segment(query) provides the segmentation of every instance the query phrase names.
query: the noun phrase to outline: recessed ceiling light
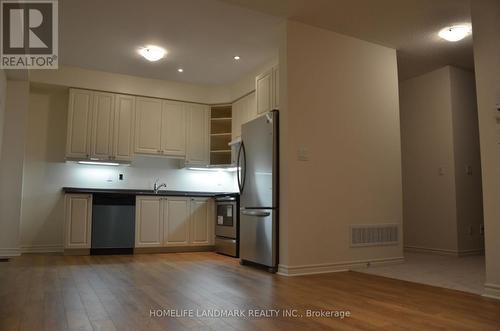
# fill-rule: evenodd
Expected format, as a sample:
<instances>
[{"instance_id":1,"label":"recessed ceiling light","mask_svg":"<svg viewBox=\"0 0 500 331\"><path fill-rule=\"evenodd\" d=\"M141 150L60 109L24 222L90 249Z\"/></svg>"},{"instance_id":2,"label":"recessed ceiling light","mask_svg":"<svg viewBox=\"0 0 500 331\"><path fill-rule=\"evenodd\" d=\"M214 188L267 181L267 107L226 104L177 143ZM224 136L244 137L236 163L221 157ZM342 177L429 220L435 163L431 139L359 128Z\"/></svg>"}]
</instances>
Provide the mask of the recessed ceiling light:
<instances>
[{"instance_id":1,"label":"recessed ceiling light","mask_svg":"<svg viewBox=\"0 0 500 331\"><path fill-rule=\"evenodd\" d=\"M140 51L138 53L149 61L153 61L151 62L157 61L164 57L167 53L167 51L163 48L158 46L152 45L148 45L138 50Z\"/></svg>"},{"instance_id":2,"label":"recessed ceiling light","mask_svg":"<svg viewBox=\"0 0 500 331\"><path fill-rule=\"evenodd\" d=\"M184 71L182 68L178 68L177 71L181 73Z\"/></svg>"},{"instance_id":3,"label":"recessed ceiling light","mask_svg":"<svg viewBox=\"0 0 500 331\"><path fill-rule=\"evenodd\" d=\"M234 60L240 60L240 56L236 55L235 57L234 55Z\"/></svg>"},{"instance_id":4,"label":"recessed ceiling light","mask_svg":"<svg viewBox=\"0 0 500 331\"><path fill-rule=\"evenodd\" d=\"M470 24L464 24L462 25L458 25L447 27L443 29L439 32L439 36L444 39L450 42L456 42L461 40L468 36L468 35L472 33L472 28Z\"/></svg>"}]
</instances>

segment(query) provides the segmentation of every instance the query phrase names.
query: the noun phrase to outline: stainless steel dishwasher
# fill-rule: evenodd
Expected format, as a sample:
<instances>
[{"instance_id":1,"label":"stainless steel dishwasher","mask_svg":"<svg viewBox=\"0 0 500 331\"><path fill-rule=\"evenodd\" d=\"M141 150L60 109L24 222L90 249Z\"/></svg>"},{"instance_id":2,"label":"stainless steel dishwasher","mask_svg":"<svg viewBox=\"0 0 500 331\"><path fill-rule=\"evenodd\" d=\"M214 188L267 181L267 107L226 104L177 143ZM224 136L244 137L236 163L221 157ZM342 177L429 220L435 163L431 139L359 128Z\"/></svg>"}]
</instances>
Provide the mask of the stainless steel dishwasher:
<instances>
[{"instance_id":1,"label":"stainless steel dishwasher","mask_svg":"<svg viewBox=\"0 0 500 331\"><path fill-rule=\"evenodd\" d=\"M93 198L92 215L91 255L126 254L133 254L135 239L135 196L124 194L94 194Z\"/></svg>"}]
</instances>

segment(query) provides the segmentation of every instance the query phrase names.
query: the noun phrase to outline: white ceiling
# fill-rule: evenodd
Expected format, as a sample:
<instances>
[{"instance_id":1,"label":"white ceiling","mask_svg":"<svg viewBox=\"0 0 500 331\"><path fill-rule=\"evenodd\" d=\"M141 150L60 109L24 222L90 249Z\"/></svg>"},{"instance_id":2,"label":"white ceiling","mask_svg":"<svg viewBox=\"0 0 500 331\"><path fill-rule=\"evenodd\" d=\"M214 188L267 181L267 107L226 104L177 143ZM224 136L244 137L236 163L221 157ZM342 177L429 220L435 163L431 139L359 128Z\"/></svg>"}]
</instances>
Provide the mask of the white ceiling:
<instances>
[{"instance_id":1,"label":"white ceiling","mask_svg":"<svg viewBox=\"0 0 500 331\"><path fill-rule=\"evenodd\" d=\"M283 19L244 8L214 0L59 0L59 31L60 35L59 48L60 64L152 78L210 85L230 83L270 60L277 55L277 27ZM137 54L137 48L147 44L155 44L166 48L169 53L165 58L157 62L147 62ZM237 53L242 59L237 62L232 59ZM182 74L176 71L180 66L185 70Z\"/></svg>"},{"instance_id":2,"label":"white ceiling","mask_svg":"<svg viewBox=\"0 0 500 331\"><path fill-rule=\"evenodd\" d=\"M456 23L470 22L469 0L222 0L60 0L60 60L62 64L152 78L213 85L230 83L276 56L278 40L278 24L287 18L349 35L397 49L400 79L406 79L448 64L473 69L472 37L455 44L438 39L437 32L444 26ZM156 44L164 47L170 52L165 59L155 63L147 62L140 57L135 50L146 44ZM232 59L236 53L242 58L238 63ZM178 67L185 69L182 74L177 72Z\"/></svg>"},{"instance_id":3,"label":"white ceiling","mask_svg":"<svg viewBox=\"0 0 500 331\"><path fill-rule=\"evenodd\" d=\"M331 30L397 49L400 79L406 79L427 72L445 65L453 65L473 70L472 36L458 43L449 43L442 40L437 36L437 32L443 27L458 23L470 23L470 0L223 0L229 3L236 4L280 17L285 17L308 24Z\"/></svg>"}]
</instances>

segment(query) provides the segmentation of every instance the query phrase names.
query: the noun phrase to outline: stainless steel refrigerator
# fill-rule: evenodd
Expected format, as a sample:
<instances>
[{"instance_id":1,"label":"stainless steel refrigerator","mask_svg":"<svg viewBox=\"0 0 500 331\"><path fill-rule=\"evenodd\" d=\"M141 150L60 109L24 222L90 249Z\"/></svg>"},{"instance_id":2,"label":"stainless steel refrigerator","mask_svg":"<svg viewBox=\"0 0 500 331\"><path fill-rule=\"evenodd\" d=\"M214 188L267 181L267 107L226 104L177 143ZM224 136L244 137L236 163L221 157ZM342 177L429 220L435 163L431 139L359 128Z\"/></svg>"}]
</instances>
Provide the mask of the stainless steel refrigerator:
<instances>
[{"instance_id":1,"label":"stainless steel refrigerator","mask_svg":"<svg viewBox=\"0 0 500 331\"><path fill-rule=\"evenodd\" d=\"M242 140L238 151L237 164L237 177L240 194L240 256L242 264L248 262L267 267L269 271L276 272L278 263L278 220L279 210L278 179L279 160L278 147L278 111L275 110L242 125Z\"/></svg>"}]
</instances>

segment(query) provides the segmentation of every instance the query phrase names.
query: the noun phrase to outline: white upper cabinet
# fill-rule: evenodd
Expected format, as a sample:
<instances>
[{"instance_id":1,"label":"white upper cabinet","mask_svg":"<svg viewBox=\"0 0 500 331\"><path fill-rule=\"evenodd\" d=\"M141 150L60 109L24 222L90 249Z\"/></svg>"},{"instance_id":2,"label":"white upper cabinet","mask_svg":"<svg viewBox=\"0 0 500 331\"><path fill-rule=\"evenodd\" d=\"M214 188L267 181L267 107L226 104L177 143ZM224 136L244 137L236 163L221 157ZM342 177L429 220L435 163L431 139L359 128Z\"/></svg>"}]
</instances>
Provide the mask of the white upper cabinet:
<instances>
[{"instance_id":1,"label":"white upper cabinet","mask_svg":"<svg viewBox=\"0 0 500 331\"><path fill-rule=\"evenodd\" d=\"M190 209L189 198L179 197L168 197L163 203L163 220L164 232L163 236L164 240L164 246L170 246L189 245L189 229Z\"/></svg>"},{"instance_id":2,"label":"white upper cabinet","mask_svg":"<svg viewBox=\"0 0 500 331\"><path fill-rule=\"evenodd\" d=\"M163 101L162 108L161 146L161 150L163 154L171 156L177 156L182 157L186 155L186 111L184 103L172 101Z\"/></svg>"},{"instance_id":3,"label":"white upper cabinet","mask_svg":"<svg viewBox=\"0 0 500 331\"><path fill-rule=\"evenodd\" d=\"M280 67L277 66L273 67L273 109L279 109L279 68Z\"/></svg>"},{"instance_id":4,"label":"white upper cabinet","mask_svg":"<svg viewBox=\"0 0 500 331\"><path fill-rule=\"evenodd\" d=\"M112 158L113 150L113 141L114 109L115 104L114 103L115 95L110 93L94 92L93 97L92 125L91 148L91 158L94 159L107 160Z\"/></svg>"},{"instance_id":5,"label":"white upper cabinet","mask_svg":"<svg viewBox=\"0 0 500 331\"><path fill-rule=\"evenodd\" d=\"M187 125L187 141L186 160L186 164L191 165L208 165L210 161L209 154L210 139L209 120L209 112L210 110L208 106L193 104L187 104L186 106L188 118Z\"/></svg>"},{"instance_id":6,"label":"white upper cabinet","mask_svg":"<svg viewBox=\"0 0 500 331\"><path fill-rule=\"evenodd\" d=\"M134 133L135 129L134 125L135 121L135 97L127 95L116 95L115 100L114 132L113 159L124 161L132 161L134 152Z\"/></svg>"},{"instance_id":7,"label":"white upper cabinet","mask_svg":"<svg viewBox=\"0 0 500 331\"><path fill-rule=\"evenodd\" d=\"M238 100L232 104L232 139L234 139L241 136L241 125L251 120L252 120L258 116L256 106L256 95L254 91L248 95Z\"/></svg>"},{"instance_id":8,"label":"white upper cabinet","mask_svg":"<svg viewBox=\"0 0 500 331\"><path fill-rule=\"evenodd\" d=\"M272 110L273 102L273 73L272 69L270 69L256 77L256 93L257 113L262 114L268 112Z\"/></svg>"},{"instance_id":9,"label":"white upper cabinet","mask_svg":"<svg viewBox=\"0 0 500 331\"><path fill-rule=\"evenodd\" d=\"M67 159L82 160L94 159L101 160L132 161L135 153L139 154L156 155L186 159L186 164L197 165L208 165L210 161L210 110L208 106L160 99L78 89L70 89L68 113L68 121L66 155Z\"/></svg>"},{"instance_id":10,"label":"white upper cabinet","mask_svg":"<svg viewBox=\"0 0 500 331\"><path fill-rule=\"evenodd\" d=\"M257 114L262 114L270 111L279 107L279 70L277 65L261 74L256 77L256 94Z\"/></svg>"},{"instance_id":11,"label":"white upper cabinet","mask_svg":"<svg viewBox=\"0 0 500 331\"><path fill-rule=\"evenodd\" d=\"M240 99L235 102L232 105L232 139L234 139L241 136L241 125L243 121L243 115L244 110L243 108L244 100Z\"/></svg>"},{"instance_id":12,"label":"white upper cabinet","mask_svg":"<svg viewBox=\"0 0 500 331\"><path fill-rule=\"evenodd\" d=\"M70 89L70 93L68 113L68 125L66 157L70 159L87 159L110 160L131 161L133 157L133 137L135 118L135 97L131 96L77 89Z\"/></svg>"},{"instance_id":13,"label":"white upper cabinet","mask_svg":"<svg viewBox=\"0 0 500 331\"><path fill-rule=\"evenodd\" d=\"M161 154L161 135L162 113L162 100L152 98L136 97L136 110L135 151L136 153L151 154Z\"/></svg>"},{"instance_id":14,"label":"white upper cabinet","mask_svg":"<svg viewBox=\"0 0 500 331\"><path fill-rule=\"evenodd\" d=\"M90 157L91 132L92 110L92 101L93 93L92 91L76 89L70 89L69 99L67 137L66 156L69 158L85 159Z\"/></svg>"}]
</instances>

